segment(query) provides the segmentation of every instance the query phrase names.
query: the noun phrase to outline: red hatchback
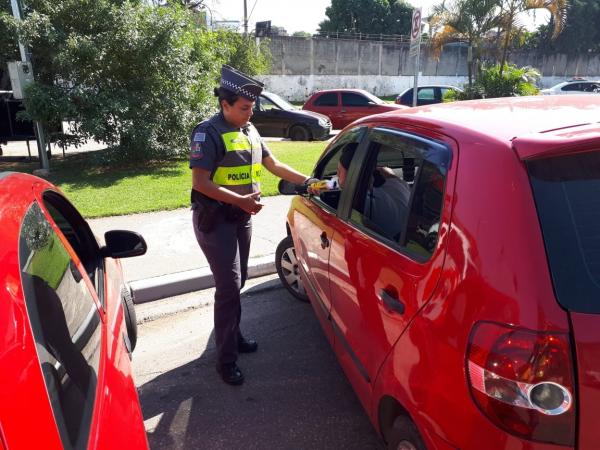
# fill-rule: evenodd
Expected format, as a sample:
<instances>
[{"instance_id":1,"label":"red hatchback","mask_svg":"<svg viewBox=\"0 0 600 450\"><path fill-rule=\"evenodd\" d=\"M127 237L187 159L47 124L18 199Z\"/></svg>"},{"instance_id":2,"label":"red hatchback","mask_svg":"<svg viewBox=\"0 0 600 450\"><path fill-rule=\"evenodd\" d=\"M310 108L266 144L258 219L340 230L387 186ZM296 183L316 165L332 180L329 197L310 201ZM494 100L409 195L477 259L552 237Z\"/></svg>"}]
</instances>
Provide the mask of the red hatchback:
<instances>
[{"instance_id":1,"label":"red hatchback","mask_svg":"<svg viewBox=\"0 0 600 450\"><path fill-rule=\"evenodd\" d=\"M126 231L112 231L105 234L106 246L100 247L86 222L64 196L50 183L29 175L0 171L0 383L2 387L0 415L0 449L144 449L148 447L138 397L132 376L131 353L135 344L135 318L130 296L125 288L118 258L143 254L147 247L140 235Z\"/></svg>"},{"instance_id":2,"label":"red hatchback","mask_svg":"<svg viewBox=\"0 0 600 450\"><path fill-rule=\"evenodd\" d=\"M316 112L328 116L332 123L333 129L340 129L345 128L348 124L366 116L406 108L406 106L386 103L382 100L370 93L360 89L336 89L332 90L324 90L315 92L306 102L303 106L302 109Z\"/></svg>"},{"instance_id":3,"label":"red hatchback","mask_svg":"<svg viewBox=\"0 0 600 450\"><path fill-rule=\"evenodd\" d=\"M314 176L323 180L337 175L343 189L324 191L319 195L294 197L288 216L289 237L279 245L277 265L285 286L298 298L309 299L341 364L371 420L391 449L422 449L598 449L600 433L600 97L562 96L483 100L422 107L417 111L384 114L363 119L344 131L330 144L316 165ZM290 193L284 182L281 192Z\"/></svg>"}]
</instances>

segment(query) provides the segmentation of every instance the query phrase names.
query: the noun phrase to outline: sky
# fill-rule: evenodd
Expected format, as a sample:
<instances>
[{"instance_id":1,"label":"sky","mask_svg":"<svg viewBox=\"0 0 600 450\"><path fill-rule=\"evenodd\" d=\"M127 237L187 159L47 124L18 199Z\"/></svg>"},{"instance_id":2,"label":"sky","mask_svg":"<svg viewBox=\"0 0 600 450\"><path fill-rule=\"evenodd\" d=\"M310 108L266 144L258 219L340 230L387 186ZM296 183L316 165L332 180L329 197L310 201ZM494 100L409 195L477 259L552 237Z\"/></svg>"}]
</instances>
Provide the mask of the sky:
<instances>
[{"instance_id":1,"label":"sky","mask_svg":"<svg viewBox=\"0 0 600 450\"><path fill-rule=\"evenodd\" d=\"M271 20L273 25L285 28L290 35L297 31L305 31L311 33L316 33L319 23L325 19L325 8L331 4L331 0L246 0L249 19L248 29L253 31L256 21ZM206 4L212 13L213 20L236 20L243 24L244 0L207 0ZM407 2L416 7L421 5L425 16L434 4L440 3L440 0L427 0L423 1L410 0ZM538 13L535 22L533 18L522 18L529 28L535 28L536 24L545 23L546 17L544 13Z\"/></svg>"}]
</instances>

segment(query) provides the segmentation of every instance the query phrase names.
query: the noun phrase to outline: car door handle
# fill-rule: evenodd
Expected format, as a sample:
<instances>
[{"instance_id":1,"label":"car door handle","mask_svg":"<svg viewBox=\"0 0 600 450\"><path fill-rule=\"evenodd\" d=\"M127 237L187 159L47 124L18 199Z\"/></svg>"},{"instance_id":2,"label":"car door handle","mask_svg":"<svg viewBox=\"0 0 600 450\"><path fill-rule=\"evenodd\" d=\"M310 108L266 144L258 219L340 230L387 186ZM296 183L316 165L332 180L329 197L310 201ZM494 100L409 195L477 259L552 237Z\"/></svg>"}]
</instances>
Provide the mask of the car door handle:
<instances>
[{"instance_id":1,"label":"car door handle","mask_svg":"<svg viewBox=\"0 0 600 450\"><path fill-rule=\"evenodd\" d=\"M321 247L324 249L330 246L330 242L327 236L326 232L322 232L321 236L320 234L321 242Z\"/></svg>"},{"instance_id":2,"label":"car door handle","mask_svg":"<svg viewBox=\"0 0 600 450\"><path fill-rule=\"evenodd\" d=\"M399 314L404 314L405 310L405 306L403 302L399 299L394 297L387 292L382 288L379 293L379 297L382 302L390 310L398 313Z\"/></svg>"}]
</instances>

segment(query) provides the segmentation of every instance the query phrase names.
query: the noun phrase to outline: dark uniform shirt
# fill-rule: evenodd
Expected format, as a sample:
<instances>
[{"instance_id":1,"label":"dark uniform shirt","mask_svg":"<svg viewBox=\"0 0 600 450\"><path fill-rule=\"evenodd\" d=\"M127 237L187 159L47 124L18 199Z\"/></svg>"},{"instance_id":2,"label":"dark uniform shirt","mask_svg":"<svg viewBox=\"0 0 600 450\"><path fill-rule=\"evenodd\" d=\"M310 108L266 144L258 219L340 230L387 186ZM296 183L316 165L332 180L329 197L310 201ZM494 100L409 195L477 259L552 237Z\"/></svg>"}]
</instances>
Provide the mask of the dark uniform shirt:
<instances>
[{"instance_id":1,"label":"dark uniform shirt","mask_svg":"<svg viewBox=\"0 0 600 450\"><path fill-rule=\"evenodd\" d=\"M198 167L207 170L211 171L211 177L225 155L226 151L222 136L224 133L241 131L247 134L251 127L258 136L258 133L251 123L241 129L231 126L225 119L221 112L202 122L195 127L190 138L190 160L189 164L190 168ZM270 151L261 139L260 140L262 159L271 155Z\"/></svg>"}]
</instances>

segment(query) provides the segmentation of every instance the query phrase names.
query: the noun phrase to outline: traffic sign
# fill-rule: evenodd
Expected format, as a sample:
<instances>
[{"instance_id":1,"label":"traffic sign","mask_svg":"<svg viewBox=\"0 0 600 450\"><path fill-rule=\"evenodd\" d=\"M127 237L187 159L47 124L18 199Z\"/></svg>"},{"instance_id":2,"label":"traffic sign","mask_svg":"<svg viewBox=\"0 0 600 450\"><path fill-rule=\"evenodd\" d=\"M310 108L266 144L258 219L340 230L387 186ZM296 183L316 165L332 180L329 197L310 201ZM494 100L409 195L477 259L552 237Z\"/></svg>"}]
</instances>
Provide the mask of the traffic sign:
<instances>
[{"instance_id":1,"label":"traffic sign","mask_svg":"<svg viewBox=\"0 0 600 450\"><path fill-rule=\"evenodd\" d=\"M421 34L421 7L413 9L412 21L411 38L411 43L419 39Z\"/></svg>"}]
</instances>

